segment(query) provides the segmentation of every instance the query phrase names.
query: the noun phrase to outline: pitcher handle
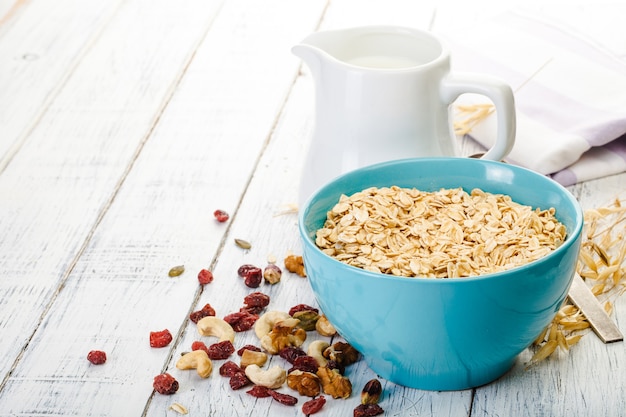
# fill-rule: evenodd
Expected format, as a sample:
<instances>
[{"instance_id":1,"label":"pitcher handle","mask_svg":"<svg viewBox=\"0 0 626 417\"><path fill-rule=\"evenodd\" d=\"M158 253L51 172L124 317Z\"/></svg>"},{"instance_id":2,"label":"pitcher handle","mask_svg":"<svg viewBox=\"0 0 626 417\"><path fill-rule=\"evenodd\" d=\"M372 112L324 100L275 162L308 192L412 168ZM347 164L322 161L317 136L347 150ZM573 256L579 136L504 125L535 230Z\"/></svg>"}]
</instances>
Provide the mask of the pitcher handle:
<instances>
[{"instance_id":1,"label":"pitcher handle","mask_svg":"<svg viewBox=\"0 0 626 417\"><path fill-rule=\"evenodd\" d=\"M505 83L492 77L478 74L453 74L444 79L440 91L442 100L450 105L455 100L463 93L474 93L486 96L491 99L496 109L497 127L497 132L495 144L481 157L484 159L497 160L501 160L509 154L513 147L515 139L516 129L516 118L514 96L511 87Z\"/></svg>"}]
</instances>

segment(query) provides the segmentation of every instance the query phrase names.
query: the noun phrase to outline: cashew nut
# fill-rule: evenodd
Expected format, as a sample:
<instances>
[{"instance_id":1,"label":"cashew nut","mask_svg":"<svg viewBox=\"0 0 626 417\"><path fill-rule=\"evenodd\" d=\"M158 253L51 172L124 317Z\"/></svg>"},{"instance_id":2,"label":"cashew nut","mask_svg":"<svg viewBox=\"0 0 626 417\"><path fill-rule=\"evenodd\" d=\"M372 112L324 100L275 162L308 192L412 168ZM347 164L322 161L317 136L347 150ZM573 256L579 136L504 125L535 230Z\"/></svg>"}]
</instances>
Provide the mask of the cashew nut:
<instances>
[{"instance_id":1,"label":"cashew nut","mask_svg":"<svg viewBox=\"0 0 626 417\"><path fill-rule=\"evenodd\" d=\"M195 350L185 354L178 360L176 364L176 368L182 370L195 369L200 377L205 378L209 377L212 371L212 363L207 354L204 350Z\"/></svg>"},{"instance_id":2,"label":"cashew nut","mask_svg":"<svg viewBox=\"0 0 626 417\"><path fill-rule=\"evenodd\" d=\"M268 334L273 328L276 323L283 320L291 318L291 317L287 312L279 311L269 311L260 316L257 320L254 327L255 333L259 339Z\"/></svg>"},{"instance_id":3,"label":"cashew nut","mask_svg":"<svg viewBox=\"0 0 626 417\"><path fill-rule=\"evenodd\" d=\"M323 367L327 365L328 361L323 355L323 352L331 345L323 340L317 340L310 343L307 349L307 355L308 355L316 359L320 367Z\"/></svg>"},{"instance_id":4,"label":"cashew nut","mask_svg":"<svg viewBox=\"0 0 626 417\"><path fill-rule=\"evenodd\" d=\"M218 337L220 342L228 340L234 344L235 332L229 323L220 318L213 316L208 316L201 319L197 322L197 326L199 333L203 336L214 336Z\"/></svg>"},{"instance_id":5,"label":"cashew nut","mask_svg":"<svg viewBox=\"0 0 626 417\"><path fill-rule=\"evenodd\" d=\"M267 370L263 370L257 364L250 364L245 369L245 374L254 384L266 387L271 389L275 389L281 387L287 379L287 371L277 365Z\"/></svg>"},{"instance_id":6,"label":"cashew nut","mask_svg":"<svg viewBox=\"0 0 626 417\"><path fill-rule=\"evenodd\" d=\"M263 352L259 352L251 350L245 349L241 356L240 367L244 369L250 365L255 364L259 366L263 366L267 360L268 356Z\"/></svg>"},{"instance_id":7,"label":"cashew nut","mask_svg":"<svg viewBox=\"0 0 626 417\"><path fill-rule=\"evenodd\" d=\"M315 327L319 334L323 336L334 336L337 332L333 325L330 322L325 315L321 315L317 321Z\"/></svg>"}]
</instances>

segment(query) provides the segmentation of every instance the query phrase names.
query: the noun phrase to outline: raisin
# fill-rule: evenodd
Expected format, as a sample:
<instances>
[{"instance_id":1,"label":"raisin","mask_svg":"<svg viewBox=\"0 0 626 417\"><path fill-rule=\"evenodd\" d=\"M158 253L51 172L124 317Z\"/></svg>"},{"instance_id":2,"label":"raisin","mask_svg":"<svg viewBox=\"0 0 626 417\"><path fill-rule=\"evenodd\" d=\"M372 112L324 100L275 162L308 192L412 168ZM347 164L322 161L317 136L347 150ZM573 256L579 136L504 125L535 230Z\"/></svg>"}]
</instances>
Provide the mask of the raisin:
<instances>
[{"instance_id":1,"label":"raisin","mask_svg":"<svg viewBox=\"0 0 626 417\"><path fill-rule=\"evenodd\" d=\"M163 329L165 330L154 332L150 332L150 339L149 337L151 347L159 348L166 347L173 339L172 335L168 329Z\"/></svg>"},{"instance_id":2,"label":"raisin","mask_svg":"<svg viewBox=\"0 0 626 417\"><path fill-rule=\"evenodd\" d=\"M88 353L87 357L88 361L95 365L105 364L107 358L105 352L103 351L97 350L93 350Z\"/></svg>"},{"instance_id":3,"label":"raisin","mask_svg":"<svg viewBox=\"0 0 626 417\"><path fill-rule=\"evenodd\" d=\"M214 310L210 304L206 304L202 309L191 313L189 317L192 322L196 323L203 318L209 316L215 316L216 314L215 310Z\"/></svg>"},{"instance_id":4,"label":"raisin","mask_svg":"<svg viewBox=\"0 0 626 417\"><path fill-rule=\"evenodd\" d=\"M319 310L318 309L308 305L304 304L298 304L290 309L289 311L289 315L293 317L295 313L302 311L312 311L318 314L319 314Z\"/></svg>"},{"instance_id":5,"label":"raisin","mask_svg":"<svg viewBox=\"0 0 626 417\"><path fill-rule=\"evenodd\" d=\"M230 377L229 382L231 389L236 390L240 389L250 384L251 384L251 382L247 377L244 372L240 372L235 374Z\"/></svg>"},{"instance_id":6,"label":"raisin","mask_svg":"<svg viewBox=\"0 0 626 417\"><path fill-rule=\"evenodd\" d=\"M235 350L233 344L228 340L212 344L208 349L208 355L211 360L215 360L224 359L228 358Z\"/></svg>"},{"instance_id":7,"label":"raisin","mask_svg":"<svg viewBox=\"0 0 626 417\"><path fill-rule=\"evenodd\" d=\"M209 350L205 343L201 341L194 341L191 346L192 351L201 350L205 351L207 354L208 355L209 354Z\"/></svg>"},{"instance_id":8,"label":"raisin","mask_svg":"<svg viewBox=\"0 0 626 417\"><path fill-rule=\"evenodd\" d=\"M242 356L244 351L247 350L258 352L261 352L261 350L259 347L252 345L249 344L244 346L237 351L238 356Z\"/></svg>"},{"instance_id":9,"label":"raisin","mask_svg":"<svg viewBox=\"0 0 626 417\"><path fill-rule=\"evenodd\" d=\"M163 373L154 377L153 386L154 390L159 393L165 395L171 395L175 393L179 388L179 384L174 377L167 373Z\"/></svg>"},{"instance_id":10,"label":"raisin","mask_svg":"<svg viewBox=\"0 0 626 417\"><path fill-rule=\"evenodd\" d=\"M294 370L299 370L305 372L317 373L319 365L316 359L311 356L307 355L303 355L295 358L293 363L293 367L288 371L291 372Z\"/></svg>"},{"instance_id":11,"label":"raisin","mask_svg":"<svg viewBox=\"0 0 626 417\"><path fill-rule=\"evenodd\" d=\"M380 415L384 413L384 410L377 404L360 404L355 408L353 413L354 417L370 417Z\"/></svg>"},{"instance_id":12,"label":"raisin","mask_svg":"<svg viewBox=\"0 0 626 417\"><path fill-rule=\"evenodd\" d=\"M325 397L323 395L308 401L303 404L302 409L303 414L308 415L314 414L320 411L323 406L325 405L326 401Z\"/></svg>"},{"instance_id":13,"label":"raisin","mask_svg":"<svg viewBox=\"0 0 626 417\"><path fill-rule=\"evenodd\" d=\"M294 364L295 359L298 357L302 356L306 356L306 352L300 348L292 346L288 346L286 347L285 347L279 351L279 356L281 357L290 363L290 364Z\"/></svg>"},{"instance_id":14,"label":"raisin","mask_svg":"<svg viewBox=\"0 0 626 417\"><path fill-rule=\"evenodd\" d=\"M293 405L297 404L298 400L296 397L286 394L270 389L269 392L270 396L275 400L282 404L287 405Z\"/></svg>"},{"instance_id":15,"label":"raisin","mask_svg":"<svg viewBox=\"0 0 626 417\"><path fill-rule=\"evenodd\" d=\"M270 300L269 296L260 292L254 292L244 297L244 304L248 307L265 307L269 304Z\"/></svg>"},{"instance_id":16,"label":"raisin","mask_svg":"<svg viewBox=\"0 0 626 417\"><path fill-rule=\"evenodd\" d=\"M214 216L218 222L223 223L221 222L225 222L229 219L229 215L227 212L218 209L213 212Z\"/></svg>"},{"instance_id":17,"label":"raisin","mask_svg":"<svg viewBox=\"0 0 626 417\"><path fill-rule=\"evenodd\" d=\"M226 361L219 369L220 376L221 375L227 377L231 377L236 374L239 373L244 373L244 370L238 365L235 362L231 361Z\"/></svg>"},{"instance_id":18,"label":"raisin","mask_svg":"<svg viewBox=\"0 0 626 417\"><path fill-rule=\"evenodd\" d=\"M205 285L211 283L213 280L213 276L212 272L206 269L202 269L198 274L198 280L200 285Z\"/></svg>"},{"instance_id":19,"label":"raisin","mask_svg":"<svg viewBox=\"0 0 626 417\"><path fill-rule=\"evenodd\" d=\"M250 390L246 391L246 393L254 397L259 398L265 398L271 396L270 391L273 391L272 390L266 387L258 385L254 385Z\"/></svg>"},{"instance_id":20,"label":"raisin","mask_svg":"<svg viewBox=\"0 0 626 417\"><path fill-rule=\"evenodd\" d=\"M258 318L258 315L251 314L245 311L238 312L232 313L224 317L224 321L231 325L234 331L239 332L245 331L251 329Z\"/></svg>"}]
</instances>

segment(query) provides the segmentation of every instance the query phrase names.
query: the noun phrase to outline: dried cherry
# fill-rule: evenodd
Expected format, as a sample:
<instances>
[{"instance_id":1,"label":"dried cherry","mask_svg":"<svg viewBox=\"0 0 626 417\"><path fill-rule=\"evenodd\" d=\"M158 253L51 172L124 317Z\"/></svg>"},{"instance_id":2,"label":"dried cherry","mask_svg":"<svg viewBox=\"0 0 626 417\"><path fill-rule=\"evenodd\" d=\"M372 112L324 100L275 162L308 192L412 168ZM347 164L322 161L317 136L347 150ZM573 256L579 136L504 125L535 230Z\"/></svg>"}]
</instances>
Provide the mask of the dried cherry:
<instances>
[{"instance_id":1,"label":"dried cherry","mask_svg":"<svg viewBox=\"0 0 626 417\"><path fill-rule=\"evenodd\" d=\"M298 357L307 355L303 349L293 346L287 346L279 351L279 356L287 361L291 364L294 364L295 359Z\"/></svg>"},{"instance_id":2,"label":"dried cherry","mask_svg":"<svg viewBox=\"0 0 626 417\"><path fill-rule=\"evenodd\" d=\"M235 374L230 377L229 382L231 389L236 390L240 389L252 383L247 377L244 372L240 372Z\"/></svg>"},{"instance_id":3,"label":"dried cherry","mask_svg":"<svg viewBox=\"0 0 626 417\"><path fill-rule=\"evenodd\" d=\"M317 373L318 367L319 369L319 364L316 359L311 356L307 355L303 355L295 358L292 364L294 366L287 372L291 372L294 370L299 370L305 372Z\"/></svg>"},{"instance_id":4,"label":"dried cherry","mask_svg":"<svg viewBox=\"0 0 626 417\"><path fill-rule=\"evenodd\" d=\"M308 415L314 414L320 411L326 402L326 398L322 395L318 397L308 401L303 404L302 409L303 414Z\"/></svg>"},{"instance_id":5,"label":"dried cherry","mask_svg":"<svg viewBox=\"0 0 626 417\"><path fill-rule=\"evenodd\" d=\"M248 307L261 307L263 308L269 305L270 301L270 297L267 295L260 292L254 292L244 297L244 304Z\"/></svg>"},{"instance_id":6,"label":"dried cherry","mask_svg":"<svg viewBox=\"0 0 626 417\"><path fill-rule=\"evenodd\" d=\"M151 347L159 348L166 347L173 339L172 335L168 329L161 330L163 331L150 332L150 339L149 337Z\"/></svg>"},{"instance_id":7,"label":"dried cherry","mask_svg":"<svg viewBox=\"0 0 626 417\"><path fill-rule=\"evenodd\" d=\"M353 413L354 417L370 417L380 415L384 413L384 410L377 404L360 404L355 408Z\"/></svg>"},{"instance_id":8,"label":"dried cherry","mask_svg":"<svg viewBox=\"0 0 626 417\"><path fill-rule=\"evenodd\" d=\"M224 321L230 324L233 329L237 332L245 331L251 329L259 317L246 311L238 311L240 312L231 313L224 317Z\"/></svg>"},{"instance_id":9,"label":"dried cherry","mask_svg":"<svg viewBox=\"0 0 626 417\"><path fill-rule=\"evenodd\" d=\"M224 340L224 341L212 344L208 349L208 355L211 360L215 360L224 359L228 358L235 350L233 344L228 340Z\"/></svg>"},{"instance_id":10,"label":"dried cherry","mask_svg":"<svg viewBox=\"0 0 626 417\"><path fill-rule=\"evenodd\" d=\"M171 395L175 393L179 388L179 384L174 377L167 373L154 376L153 387L155 391L161 394L167 395Z\"/></svg>"},{"instance_id":11,"label":"dried cherry","mask_svg":"<svg viewBox=\"0 0 626 417\"><path fill-rule=\"evenodd\" d=\"M213 276L212 272L206 269L201 269L203 270L200 270L197 277L200 285L205 285L211 283L213 280Z\"/></svg>"},{"instance_id":12,"label":"dried cherry","mask_svg":"<svg viewBox=\"0 0 626 417\"><path fill-rule=\"evenodd\" d=\"M271 396L270 391L272 390L268 388L263 386L258 385L254 385L250 390L246 391L246 393L254 397L259 398L265 398Z\"/></svg>"},{"instance_id":13,"label":"dried cherry","mask_svg":"<svg viewBox=\"0 0 626 417\"><path fill-rule=\"evenodd\" d=\"M288 394L281 393L270 388L269 392L270 396L275 400L282 404L287 405L293 405L297 404L298 400L297 398Z\"/></svg>"},{"instance_id":14,"label":"dried cherry","mask_svg":"<svg viewBox=\"0 0 626 417\"><path fill-rule=\"evenodd\" d=\"M316 313L317 314L319 314L319 309L316 308L305 304L299 304L297 305L292 307L288 312L290 316L292 316L296 313L302 311L312 311Z\"/></svg>"},{"instance_id":15,"label":"dried cherry","mask_svg":"<svg viewBox=\"0 0 626 417\"><path fill-rule=\"evenodd\" d=\"M226 361L219 369L220 376L221 375L227 377L231 377L236 374L239 373L244 373L244 371L239 365L232 361Z\"/></svg>"},{"instance_id":16,"label":"dried cherry","mask_svg":"<svg viewBox=\"0 0 626 417\"><path fill-rule=\"evenodd\" d=\"M191 313L189 317L192 322L196 323L203 318L209 316L215 316L216 314L215 310L213 308L210 304L206 304L202 309Z\"/></svg>"},{"instance_id":17,"label":"dried cherry","mask_svg":"<svg viewBox=\"0 0 626 417\"><path fill-rule=\"evenodd\" d=\"M201 341L194 341L191 346L192 351L201 350L205 351L207 354L208 355L209 354L209 350L205 343Z\"/></svg>"},{"instance_id":18,"label":"dried cherry","mask_svg":"<svg viewBox=\"0 0 626 417\"><path fill-rule=\"evenodd\" d=\"M257 346L248 344L244 346L237 351L238 356L242 356L244 351L247 350L258 352L261 352L261 349L258 347Z\"/></svg>"},{"instance_id":19,"label":"dried cherry","mask_svg":"<svg viewBox=\"0 0 626 417\"><path fill-rule=\"evenodd\" d=\"M95 365L105 364L107 358L105 352L103 351L97 350L93 350L88 353L87 357L88 361Z\"/></svg>"},{"instance_id":20,"label":"dried cherry","mask_svg":"<svg viewBox=\"0 0 626 417\"><path fill-rule=\"evenodd\" d=\"M218 209L213 212L214 216L218 222L225 222L229 219L229 215L227 212Z\"/></svg>"}]
</instances>

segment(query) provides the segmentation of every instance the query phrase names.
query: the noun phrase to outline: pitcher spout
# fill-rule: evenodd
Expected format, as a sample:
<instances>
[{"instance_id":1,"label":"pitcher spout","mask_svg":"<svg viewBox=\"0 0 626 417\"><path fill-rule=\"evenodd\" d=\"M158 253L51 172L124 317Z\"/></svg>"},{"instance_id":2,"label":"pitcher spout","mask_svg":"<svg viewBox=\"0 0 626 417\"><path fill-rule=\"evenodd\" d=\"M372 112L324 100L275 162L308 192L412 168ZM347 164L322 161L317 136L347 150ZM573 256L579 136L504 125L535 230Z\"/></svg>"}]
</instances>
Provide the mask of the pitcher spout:
<instances>
[{"instance_id":1,"label":"pitcher spout","mask_svg":"<svg viewBox=\"0 0 626 417\"><path fill-rule=\"evenodd\" d=\"M301 58L307 65L310 69L314 77L317 77L321 70L322 63L326 58L325 56L326 54L323 50L315 46L306 43L302 43L292 47L291 52L295 55Z\"/></svg>"}]
</instances>

